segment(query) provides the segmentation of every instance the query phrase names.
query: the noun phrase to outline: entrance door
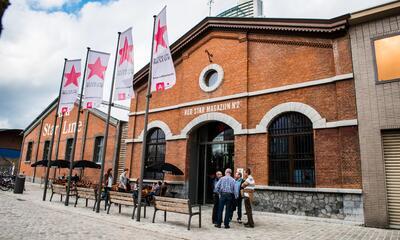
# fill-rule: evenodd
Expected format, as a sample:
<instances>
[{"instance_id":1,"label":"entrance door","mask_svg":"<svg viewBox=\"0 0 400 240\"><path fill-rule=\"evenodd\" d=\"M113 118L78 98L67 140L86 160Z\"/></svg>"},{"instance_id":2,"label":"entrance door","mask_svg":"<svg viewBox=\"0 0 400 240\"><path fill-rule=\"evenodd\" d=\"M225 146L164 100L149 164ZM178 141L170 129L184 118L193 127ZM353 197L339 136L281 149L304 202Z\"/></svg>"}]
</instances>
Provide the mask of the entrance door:
<instances>
[{"instance_id":1,"label":"entrance door","mask_svg":"<svg viewBox=\"0 0 400 240\"><path fill-rule=\"evenodd\" d=\"M389 224L391 228L400 228L400 130L395 132L389 132L383 133L382 137L383 143L383 149L385 166L386 180L387 198L388 204Z\"/></svg>"},{"instance_id":2,"label":"entrance door","mask_svg":"<svg viewBox=\"0 0 400 240\"><path fill-rule=\"evenodd\" d=\"M198 204L211 203L212 201L213 184L212 184L216 171L224 172L226 168L234 169L234 140L233 129L223 123L217 122L212 122L200 127L197 131L197 140L190 143L198 145L190 147L197 147L198 151L195 159L192 159L191 163L193 167L197 167L197 171L196 178L191 178L191 181L196 181L196 184L189 184L193 187L196 187L196 191L190 191L196 193L196 197L192 197Z\"/></svg>"}]
</instances>

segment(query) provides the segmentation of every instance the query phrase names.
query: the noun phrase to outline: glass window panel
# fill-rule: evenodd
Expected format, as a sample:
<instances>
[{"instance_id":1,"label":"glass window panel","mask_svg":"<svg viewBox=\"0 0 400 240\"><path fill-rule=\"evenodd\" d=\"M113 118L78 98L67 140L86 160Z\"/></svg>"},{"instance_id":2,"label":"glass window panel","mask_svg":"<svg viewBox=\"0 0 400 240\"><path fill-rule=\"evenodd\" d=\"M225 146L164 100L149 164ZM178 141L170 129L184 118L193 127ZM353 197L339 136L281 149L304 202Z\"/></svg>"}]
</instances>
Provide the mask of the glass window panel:
<instances>
[{"instance_id":1,"label":"glass window panel","mask_svg":"<svg viewBox=\"0 0 400 240\"><path fill-rule=\"evenodd\" d=\"M377 70L378 81L384 81L389 80L400 79L400 34L395 36L387 37L382 39L374 40L376 68Z\"/></svg>"}]
</instances>

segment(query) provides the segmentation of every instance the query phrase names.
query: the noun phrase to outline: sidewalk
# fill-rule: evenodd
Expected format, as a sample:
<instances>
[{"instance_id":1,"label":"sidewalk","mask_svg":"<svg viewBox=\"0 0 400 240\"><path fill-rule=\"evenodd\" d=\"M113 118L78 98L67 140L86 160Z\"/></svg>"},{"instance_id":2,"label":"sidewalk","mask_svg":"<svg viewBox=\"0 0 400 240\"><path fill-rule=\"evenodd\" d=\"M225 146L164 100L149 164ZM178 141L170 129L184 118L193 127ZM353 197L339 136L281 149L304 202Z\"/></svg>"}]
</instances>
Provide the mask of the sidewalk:
<instances>
[{"instance_id":1,"label":"sidewalk","mask_svg":"<svg viewBox=\"0 0 400 240\"><path fill-rule=\"evenodd\" d=\"M147 217L138 222L131 219L132 208L122 207L122 213L118 215L118 207L112 206L109 216L103 210L99 213L94 213L90 207L86 208L83 199L75 209L72 204L67 207L59 201L59 196L54 196L53 202L49 202L49 194L46 202L42 201L42 190L39 185L27 183L26 187L27 191L21 195L17 195L10 192L0 192L0 239L119 239L235 239L363 239L400 239L400 231L394 230L377 229L351 225L343 222L329 222L301 219L291 216L255 212L254 217L256 225L254 229L245 228L234 221L231 224L231 229L217 229L211 223L211 208L206 206L202 213L202 228L198 228L198 216L193 217L191 231L186 230L187 219L185 215L169 213L167 217L167 222L163 223L163 212L157 213L156 223L151 223L153 212L153 207L147 207ZM75 202L73 197L70 202ZM93 206L91 201L88 206Z\"/></svg>"}]
</instances>

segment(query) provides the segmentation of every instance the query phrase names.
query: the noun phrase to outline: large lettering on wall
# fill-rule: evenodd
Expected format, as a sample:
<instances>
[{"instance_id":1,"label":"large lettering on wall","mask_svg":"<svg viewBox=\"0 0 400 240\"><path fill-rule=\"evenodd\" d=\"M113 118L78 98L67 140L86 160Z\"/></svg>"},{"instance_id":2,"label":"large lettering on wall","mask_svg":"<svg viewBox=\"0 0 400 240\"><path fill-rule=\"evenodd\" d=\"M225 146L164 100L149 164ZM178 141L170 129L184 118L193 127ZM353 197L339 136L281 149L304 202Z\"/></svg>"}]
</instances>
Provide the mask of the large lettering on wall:
<instances>
[{"instance_id":1,"label":"large lettering on wall","mask_svg":"<svg viewBox=\"0 0 400 240\"><path fill-rule=\"evenodd\" d=\"M241 101L231 101L233 102L228 102L217 104L205 106L199 106L186 109L183 110L183 115L186 116L196 115L211 112L217 112L224 111L228 110L239 109L241 105Z\"/></svg>"},{"instance_id":2,"label":"large lettering on wall","mask_svg":"<svg viewBox=\"0 0 400 240\"><path fill-rule=\"evenodd\" d=\"M61 132L63 134L70 134L75 132L75 127L76 123L75 122L71 123L68 123L66 120L63 124L63 128ZM43 125L42 135L43 137L47 136L51 136L53 131L53 127L54 125L47 123ZM82 125L82 121L79 121L78 126L78 132L80 132ZM56 135L58 132L59 125L56 125Z\"/></svg>"}]
</instances>

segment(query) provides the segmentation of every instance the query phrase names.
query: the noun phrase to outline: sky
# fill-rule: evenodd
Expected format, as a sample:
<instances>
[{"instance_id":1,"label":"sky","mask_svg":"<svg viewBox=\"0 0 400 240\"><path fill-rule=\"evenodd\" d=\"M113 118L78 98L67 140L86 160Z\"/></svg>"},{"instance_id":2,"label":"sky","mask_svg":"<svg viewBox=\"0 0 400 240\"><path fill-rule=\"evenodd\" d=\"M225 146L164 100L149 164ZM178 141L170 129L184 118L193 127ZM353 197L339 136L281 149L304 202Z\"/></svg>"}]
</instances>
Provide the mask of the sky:
<instances>
[{"instance_id":1,"label":"sky","mask_svg":"<svg viewBox=\"0 0 400 240\"><path fill-rule=\"evenodd\" d=\"M107 100L111 82L112 68L118 32L133 26L135 73L148 63L150 55L153 15L157 14L166 4L167 8L168 37L171 44L203 19L208 16L209 10L208 0L51 0L11 0L11 4L3 17L3 31L0 37L0 128L19 128L24 129L57 96L61 77L64 58L73 59L80 58L84 60L87 46L94 50L111 53L110 61L106 75L105 92L103 98ZM391 0L263 0L265 17L296 18L330 18L385 3ZM237 4L237 0L214 0L212 6L212 15L215 15Z\"/></svg>"}]
</instances>

